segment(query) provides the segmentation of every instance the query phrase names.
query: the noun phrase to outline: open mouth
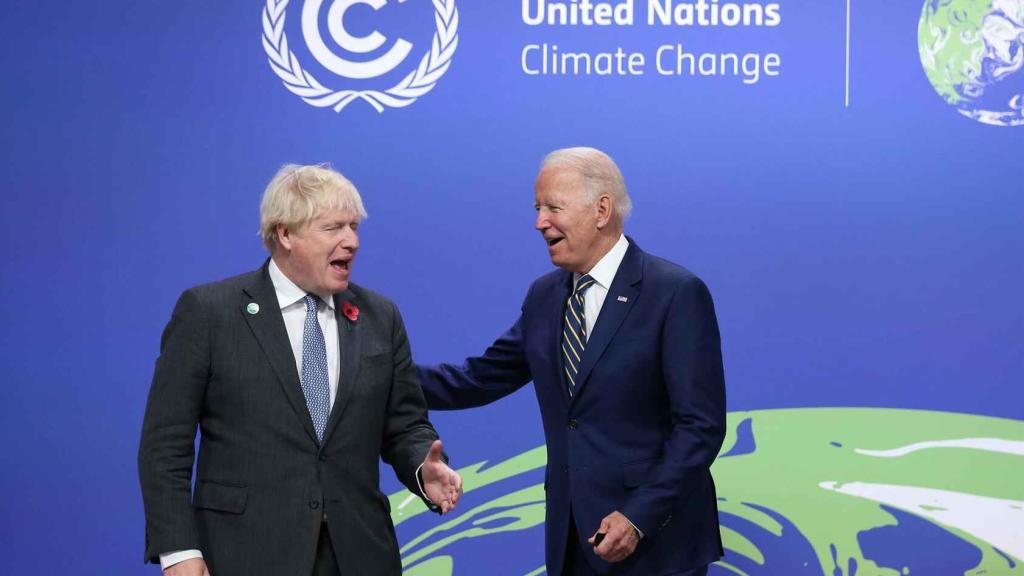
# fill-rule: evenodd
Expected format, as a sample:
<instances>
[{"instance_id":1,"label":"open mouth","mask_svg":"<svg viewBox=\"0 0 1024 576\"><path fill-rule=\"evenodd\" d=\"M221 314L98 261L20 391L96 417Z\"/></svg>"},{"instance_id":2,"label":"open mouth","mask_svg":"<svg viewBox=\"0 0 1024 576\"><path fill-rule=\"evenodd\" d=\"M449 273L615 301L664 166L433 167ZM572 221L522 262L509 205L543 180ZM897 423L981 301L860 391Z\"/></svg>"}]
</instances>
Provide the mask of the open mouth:
<instances>
[{"instance_id":1,"label":"open mouth","mask_svg":"<svg viewBox=\"0 0 1024 576\"><path fill-rule=\"evenodd\" d=\"M348 271L350 267L351 260L336 259L331 261L330 264L332 268L337 271Z\"/></svg>"},{"instance_id":2,"label":"open mouth","mask_svg":"<svg viewBox=\"0 0 1024 576\"><path fill-rule=\"evenodd\" d=\"M545 238L546 243L550 247L554 246L563 240L565 238L559 237L555 237L557 238Z\"/></svg>"}]
</instances>

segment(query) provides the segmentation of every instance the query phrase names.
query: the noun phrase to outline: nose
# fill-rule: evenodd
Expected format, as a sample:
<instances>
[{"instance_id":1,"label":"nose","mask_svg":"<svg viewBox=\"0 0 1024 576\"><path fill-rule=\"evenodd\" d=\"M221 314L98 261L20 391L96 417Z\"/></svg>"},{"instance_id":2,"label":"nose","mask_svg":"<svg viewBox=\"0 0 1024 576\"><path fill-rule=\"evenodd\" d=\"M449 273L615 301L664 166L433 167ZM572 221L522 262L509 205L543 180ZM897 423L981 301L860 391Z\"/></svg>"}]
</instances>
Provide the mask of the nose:
<instances>
[{"instance_id":1,"label":"nose","mask_svg":"<svg viewBox=\"0 0 1024 576\"><path fill-rule=\"evenodd\" d=\"M537 215L535 221L535 229L539 231L543 231L550 227L550 224L548 220L548 217L543 208L537 211Z\"/></svg>"},{"instance_id":2,"label":"nose","mask_svg":"<svg viewBox=\"0 0 1024 576\"><path fill-rule=\"evenodd\" d=\"M359 248L359 239L356 230L352 228L346 228L346 229L341 238L340 246L344 249L354 252Z\"/></svg>"}]
</instances>

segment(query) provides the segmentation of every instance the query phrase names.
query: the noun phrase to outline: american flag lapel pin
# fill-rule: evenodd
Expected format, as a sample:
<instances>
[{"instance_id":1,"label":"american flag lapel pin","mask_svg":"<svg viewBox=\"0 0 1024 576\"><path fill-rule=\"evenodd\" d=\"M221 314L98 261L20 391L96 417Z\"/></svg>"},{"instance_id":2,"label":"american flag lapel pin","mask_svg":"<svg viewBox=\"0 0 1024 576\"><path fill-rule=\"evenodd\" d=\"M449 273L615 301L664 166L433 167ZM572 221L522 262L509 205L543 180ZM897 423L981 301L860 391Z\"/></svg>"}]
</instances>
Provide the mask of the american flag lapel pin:
<instances>
[{"instance_id":1,"label":"american flag lapel pin","mask_svg":"<svg viewBox=\"0 0 1024 576\"><path fill-rule=\"evenodd\" d=\"M617 299L620 302L624 302L622 303L628 302L628 298L625 296L618 296Z\"/></svg>"}]
</instances>

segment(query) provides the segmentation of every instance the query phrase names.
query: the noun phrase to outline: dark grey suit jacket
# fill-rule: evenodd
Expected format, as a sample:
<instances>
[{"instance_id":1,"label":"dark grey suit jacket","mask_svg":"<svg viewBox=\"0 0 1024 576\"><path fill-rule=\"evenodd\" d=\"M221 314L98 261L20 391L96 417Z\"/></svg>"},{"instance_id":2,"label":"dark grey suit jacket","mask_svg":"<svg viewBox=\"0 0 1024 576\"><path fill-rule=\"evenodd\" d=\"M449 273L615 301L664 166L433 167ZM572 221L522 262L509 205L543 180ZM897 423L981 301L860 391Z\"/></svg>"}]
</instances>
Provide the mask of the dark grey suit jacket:
<instances>
[{"instance_id":1,"label":"dark grey suit jacket","mask_svg":"<svg viewBox=\"0 0 1024 576\"><path fill-rule=\"evenodd\" d=\"M310 575L323 517L329 520L330 534L342 574L401 574L401 566L387 498L379 490L379 457L392 465L402 483L418 495L415 473L437 435L427 418L427 410L413 366L407 336L400 316L393 302L355 285L335 296L340 341L340 383L322 446L317 443L276 295L265 264L260 270L184 291L164 332L146 409L138 460L146 517L145 561L156 562L160 553L189 549L201 549L213 576ZM201 433L194 491L192 485L196 425ZM360 309L355 322L341 313L345 301ZM252 302L259 306L258 314L246 312Z\"/></svg>"}]
</instances>

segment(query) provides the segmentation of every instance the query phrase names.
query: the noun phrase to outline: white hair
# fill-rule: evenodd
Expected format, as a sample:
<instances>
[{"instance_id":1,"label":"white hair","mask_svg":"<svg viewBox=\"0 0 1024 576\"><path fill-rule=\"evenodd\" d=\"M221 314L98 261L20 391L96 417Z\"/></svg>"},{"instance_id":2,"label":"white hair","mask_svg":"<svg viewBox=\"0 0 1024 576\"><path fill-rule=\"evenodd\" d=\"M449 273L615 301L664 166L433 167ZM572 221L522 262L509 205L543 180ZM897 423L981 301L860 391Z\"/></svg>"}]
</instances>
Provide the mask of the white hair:
<instances>
[{"instance_id":1,"label":"white hair","mask_svg":"<svg viewBox=\"0 0 1024 576\"><path fill-rule=\"evenodd\" d=\"M610 195L615 206L615 212L620 224L628 218L632 210L632 203L627 191L622 174L613 160L602 151L588 147L573 147L555 150L542 159L540 171L550 168L570 168L582 178L588 202L592 204L603 194Z\"/></svg>"}]
</instances>

